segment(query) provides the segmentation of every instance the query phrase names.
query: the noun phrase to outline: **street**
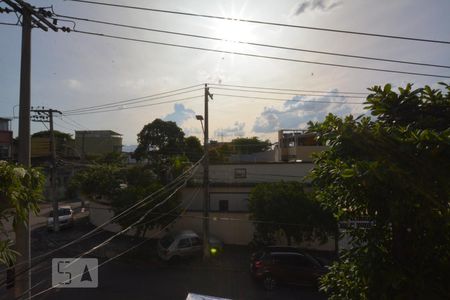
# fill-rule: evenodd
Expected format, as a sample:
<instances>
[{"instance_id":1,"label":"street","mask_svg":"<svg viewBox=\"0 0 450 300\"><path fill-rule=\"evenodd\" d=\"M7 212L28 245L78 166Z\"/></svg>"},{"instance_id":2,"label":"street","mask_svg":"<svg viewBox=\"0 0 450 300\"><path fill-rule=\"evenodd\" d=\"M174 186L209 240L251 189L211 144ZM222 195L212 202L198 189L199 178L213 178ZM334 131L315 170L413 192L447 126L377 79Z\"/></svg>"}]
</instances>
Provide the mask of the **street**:
<instances>
[{"instance_id":1,"label":"street","mask_svg":"<svg viewBox=\"0 0 450 300\"><path fill-rule=\"evenodd\" d=\"M221 256L212 258L209 262L203 262L201 258L195 258L172 265L161 261L157 258L155 250L155 241L150 241L120 258L109 262L99 268L99 287L87 289L79 288L55 288L32 299L126 299L185 299L189 292L233 299L326 299L311 287L281 286L270 292L265 291L260 283L253 280L248 271L248 266L250 251L247 247L237 246L227 246ZM32 251L34 257L55 249L81 236L94 228L83 213L77 213L75 226L56 233L47 231L45 226L39 226L32 231ZM33 269L32 276L32 296L51 287L51 258L60 257L74 257L110 237L112 233L102 232L56 253ZM119 236L106 246L93 253L90 257L97 257L100 263L128 249L141 241L127 236ZM7 299L6 292L3 286L0 290L0 298Z\"/></svg>"}]
</instances>

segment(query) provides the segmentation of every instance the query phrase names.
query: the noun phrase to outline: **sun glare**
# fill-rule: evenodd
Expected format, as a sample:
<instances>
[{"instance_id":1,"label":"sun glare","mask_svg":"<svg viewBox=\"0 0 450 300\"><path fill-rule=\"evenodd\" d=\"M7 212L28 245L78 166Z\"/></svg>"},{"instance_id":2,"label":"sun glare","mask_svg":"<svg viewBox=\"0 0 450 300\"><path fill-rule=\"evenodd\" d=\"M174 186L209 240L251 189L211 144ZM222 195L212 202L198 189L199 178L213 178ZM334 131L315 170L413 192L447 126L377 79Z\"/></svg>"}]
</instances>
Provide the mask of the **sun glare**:
<instances>
[{"instance_id":1,"label":"sun glare","mask_svg":"<svg viewBox=\"0 0 450 300\"><path fill-rule=\"evenodd\" d=\"M244 43L253 41L254 35L252 31L253 28L248 24L235 20L232 20L224 22L215 29L215 34L214 36L222 39L219 43L219 49L227 51L241 51L248 47L248 45Z\"/></svg>"}]
</instances>

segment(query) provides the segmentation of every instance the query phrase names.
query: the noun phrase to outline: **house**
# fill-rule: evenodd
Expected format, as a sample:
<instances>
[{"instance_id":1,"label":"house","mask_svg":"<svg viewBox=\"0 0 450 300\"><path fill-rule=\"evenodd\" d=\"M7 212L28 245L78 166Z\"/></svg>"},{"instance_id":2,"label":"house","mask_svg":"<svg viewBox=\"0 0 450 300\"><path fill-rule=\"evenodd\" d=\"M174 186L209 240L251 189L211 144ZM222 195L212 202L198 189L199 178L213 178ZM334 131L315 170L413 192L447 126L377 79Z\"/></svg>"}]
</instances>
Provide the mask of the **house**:
<instances>
[{"instance_id":1,"label":"house","mask_svg":"<svg viewBox=\"0 0 450 300\"><path fill-rule=\"evenodd\" d=\"M114 152L121 153L122 149L122 135L116 132L109 130L91 130L87 131L75 131L75 148L80 154L83 158L87 156L99 156L107 154Z\"/></svg>"},{"instance_id":2,"label":"house","mask_svg":"<svg viewBox=\"0 0 450 300\"><path fill-rule=\"evenodd\" d=\"M11 119L7 118L0 118L0 160L8 160L8 161L12 159L13 135L13 133L10 126L11 122Z\"/></svg>"},{"instance_id":3,"label":"house","mask_svg":"<svg viewBox=\"0 0 450 300\"><path fill-rule=\"evenodd\" d=\"M278 131L278 144L275 148L276 154L276 161L287 162L292 161L313 162L313 154L327 149L327 147L321 145L317 142L315 133L304 130L294 129L284 129Z\"/></svg>"},{"instance_id":4,"label":"house","mask_svg":"<svg viewBox=\"0 0 450 300\"><path fill-rule=\"evenodd\" d=\"M313 163L285 163L263 162L261 163L232 163L211 165L209 169L210 185L209 191L210 203L210 232L221 239L227 244L247 245L253 240L254 228L253 222L249 218L248 202L252 188L259 183L286 181L302 181L313 167ZM182 200L187 210L184 216L175 225L174 229L190 228L198 232L202 232L203 199L204 199L203 189L192 199L194 193L198 187L202 187L203 169L200 167L190 184L182 192Z\"/></svg>"}]
</instances>

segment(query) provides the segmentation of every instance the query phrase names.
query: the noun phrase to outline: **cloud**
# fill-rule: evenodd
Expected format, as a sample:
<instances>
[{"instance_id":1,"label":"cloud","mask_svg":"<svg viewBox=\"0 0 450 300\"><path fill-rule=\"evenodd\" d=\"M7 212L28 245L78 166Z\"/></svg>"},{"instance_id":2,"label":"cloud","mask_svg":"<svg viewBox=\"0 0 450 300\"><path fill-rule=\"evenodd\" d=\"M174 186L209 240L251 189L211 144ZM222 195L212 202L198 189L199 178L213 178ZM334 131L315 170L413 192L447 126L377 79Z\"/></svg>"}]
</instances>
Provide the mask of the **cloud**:
<instances>
[{"instance_id":1,"label":"cloud","mask_svg":"<svg viewBox=\"0 0 450 300\"><path fill-rule=\"evenodd\" d=\"M173 121L177 123L177 125L181 125L182 124L186 121L190 119L195 117L195 113L193 110L186 108L183 104L177 103L174 106L174 112L171 113L167 115L162 119L165 121Z\"/></svg>"},{"instance_id":2,"label":"cloud","mask_svg":"<svg viewBox=\"0 0 450 300\"><path fill-rule=\"evenodd\" d=\"M241 137L245 135L244 127L245 129L245 123L236 121L232 126L224 128L220 128L214 131L214 136L219 137L230 137L228 136Z\"/></svg>"},{"instance_id":3,"label":"cloud","mask_svg":"<svg viewBox=\"0 0 450 300\"><path fill-rule=\"evenodd\" d=\"M252 130L256 133L272 133L281 129L297 129L306 127L307 121L318 121L323 120L328 113L332 113L340 116L349 114L354 112L352 105L340 103L329 103L334 101L343 102L347 100L343 97L329 97L319 96L315 98L307 98L300 96L296 96L291 99L284 102L282 108L278 109L273 107L265 107L262 113L256 119ZM335 94L337 90L333 90L328 94L331 95ZM303 99L309 102L302 102Z\"/></svg>"},{"instance_id":4,"label":"cloud","mask_svg":"<svg viewBox=\"0 0 450 300\"><path fill-rule=\"evenodd\" d=\"M306 0L301 2L297 9L295 13L295 15L299 15L306 12L308 10L313 11L317 10L318 11L328 11L341 5L343 1L327 0Z\"/></svg>"},{"instance_id":5,"label":"cloud","mask_svg":"<svg viewBox=\"0 0 450 300\"><path fill-rule=\"evenodd\" d=\"M78 89L82 86L81 82L75 79L66 79L68 80L64 80L63 82L68 88L73 89Z\"/></svg>"}]
</instances>

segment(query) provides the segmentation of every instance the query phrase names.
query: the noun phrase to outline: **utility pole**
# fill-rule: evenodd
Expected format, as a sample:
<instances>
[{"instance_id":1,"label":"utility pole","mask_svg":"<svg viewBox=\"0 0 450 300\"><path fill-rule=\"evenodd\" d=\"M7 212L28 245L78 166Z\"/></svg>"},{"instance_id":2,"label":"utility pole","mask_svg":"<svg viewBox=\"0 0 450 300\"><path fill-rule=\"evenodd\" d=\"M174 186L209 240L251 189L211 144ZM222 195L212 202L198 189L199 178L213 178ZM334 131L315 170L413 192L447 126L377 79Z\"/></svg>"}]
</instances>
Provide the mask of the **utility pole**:
<instances>
[{"instance_id":1,"label":"utility pole","mask_svg":"<svg viewBox=\"0 0 450 300\"><path fill-rule=\"evenodd\" d=\"M210 257L209 232L209 212L210 208L209 181L209 125L208 104L209 98L213 99L213 95L209 93L209 89L206 83L205 85L204 94L204 132L204 164L204 176L203 180L204 188L203 214L203 257L206 259Z\"/></svg>"},{"instance_id":2,"label":"utility pole","mask_svg":"<svg viewBox=\"0 0 450 300\"><path fill-rule=\"evenodd\" d=\"M32 117L32 121L41 122L48 122L49 124L50 153L50 158L50 181L51 185L50 190L50 199L52 200L53 214L53 229L55 232L59 231L58 207L58 203L56 195L56 180L57 175L56 168L57 170L56 157L56 143L54 135L54 125L53 118L55 113L62 114L60 111L52 109L36 109L32 108L31 111L37 114Z\"/></svg>"},{"instance_id":3,"label":"utility pole","mask_svg":"<svg viewBox=\"0 0 450 300\"><path fill-rule=\"evenodd\" d=\"M24 1L20 0L3 0L2 2L10 7L14 12L22 15L22 38L21 61L20 90L19 129L18 162L25 167L30 167L31 163L30 158L30 108L31 102L30 98L31 80L31 30L33 26L38 27L47 32L49 27L56 32L58 29L53 23L45 19L52 16L51 12L41 9L37 9ZM13 276L7 280L11 282L10 286L14 286L14 298L31 298L31 274L30 270L31 262L30 239L29 217L25 224L20 223L15 226L15 250L21 254L17 256L15 269L8 274Z\"/></svg>"}]
</instances>

